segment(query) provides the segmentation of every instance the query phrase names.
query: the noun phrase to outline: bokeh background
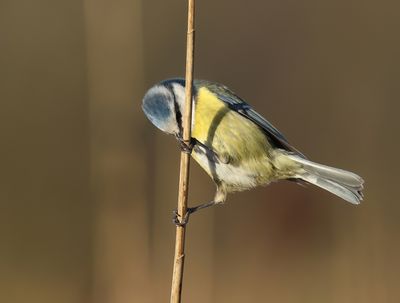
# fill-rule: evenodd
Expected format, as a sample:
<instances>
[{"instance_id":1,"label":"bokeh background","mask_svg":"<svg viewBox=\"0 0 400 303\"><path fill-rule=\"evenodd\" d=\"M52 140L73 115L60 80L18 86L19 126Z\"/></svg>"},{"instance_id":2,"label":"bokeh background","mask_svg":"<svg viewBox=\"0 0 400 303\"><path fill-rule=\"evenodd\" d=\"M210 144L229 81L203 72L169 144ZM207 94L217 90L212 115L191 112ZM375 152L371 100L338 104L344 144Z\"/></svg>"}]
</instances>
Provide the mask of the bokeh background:
<instances>
[{"instance_id":1,"label":"bokeh background","mask_svg":"<svg viewBox=\"0 0 400 303\"><path fill-rule=\"evenodd\" d=\"M0 0L0 168L0 302L89 303L168 302L172 267L175 228L171 222L171 211L175 208L177 196L179 150L174 139L161 134L145 118L140 107L142 95L152 84L166 78L184 75L186 27L186 1L122 0L36 0ZM183 302L400 302L400 244L400 205L398 196L399 148L400 11L398 1L343 0L223 1L197 2L195 77L227 84L283 131L292 143L313 160L355 171L366 179L365 202L356 208L323 191L285 182L230 196L225 206L203 211L192 218L188 229ZM210 200L214 193L214 185L196 164L192 163L190 197L192 205Z\"/></svg>"}]
</instances>

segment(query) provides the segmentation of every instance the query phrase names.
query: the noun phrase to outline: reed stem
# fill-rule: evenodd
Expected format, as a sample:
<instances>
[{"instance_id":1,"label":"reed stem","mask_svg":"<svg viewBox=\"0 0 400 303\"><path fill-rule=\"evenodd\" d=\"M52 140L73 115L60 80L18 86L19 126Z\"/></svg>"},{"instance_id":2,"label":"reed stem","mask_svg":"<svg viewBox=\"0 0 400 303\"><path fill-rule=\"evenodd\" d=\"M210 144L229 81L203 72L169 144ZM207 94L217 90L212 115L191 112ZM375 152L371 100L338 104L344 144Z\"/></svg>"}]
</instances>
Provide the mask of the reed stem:
<instances>
[{"instance_id":1,"label":"reed stem","mask_svg":"<svg viewBox=\"0 0 400 303\"><path fill-rule=\"evenodd\" d=\"M195 5L195 0L188 0L188 19L187 36L186 59L185 94L185 110L183 116L183 139L185 143L189 145L191 136L192 106L193 65L194 59L194 27ZM184 255L185 242L186 225L176 227L175 253L174 258L173 272L170 303L180 303L181 301L185 253ZM184 218L187 211L187 206L189 182L190 158L189 153L181 152L179 185L178 204L178 215L180 219Z\"/></svg>"}]
</instances>

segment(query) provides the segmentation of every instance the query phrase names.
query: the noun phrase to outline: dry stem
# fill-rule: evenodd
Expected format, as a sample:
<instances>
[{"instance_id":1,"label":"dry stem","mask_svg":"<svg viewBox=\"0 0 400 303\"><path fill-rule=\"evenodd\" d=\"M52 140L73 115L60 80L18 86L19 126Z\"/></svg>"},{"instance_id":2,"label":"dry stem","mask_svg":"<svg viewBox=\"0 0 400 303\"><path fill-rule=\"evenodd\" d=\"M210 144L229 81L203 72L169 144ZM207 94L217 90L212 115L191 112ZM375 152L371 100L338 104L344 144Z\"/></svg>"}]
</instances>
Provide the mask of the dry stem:
<instances>
[{"instance_id":1,"label":"dry stem","mask_svg":"<svg viewBox=\"0 0 400 303\"><path fill-rule=\"evenodd\" d=\"M195 0L188 0L188 21L187 40L186 63L186 79L185 92L186 100L185 111L183 117L183 140L189 145L191 136L192 106L192 94L193 72L194 42L194 22ZM181 301L182 286L184 263L185 256L184 252L185 236L186 226L176 226L176 234L175 251L173 272L170 303L180 303ZM178 206L178 214L181 219L184 218L187 210L188 188L189 180L190 158L189 153L181 152L179 187Z\"/></svg>"}]
</instances>

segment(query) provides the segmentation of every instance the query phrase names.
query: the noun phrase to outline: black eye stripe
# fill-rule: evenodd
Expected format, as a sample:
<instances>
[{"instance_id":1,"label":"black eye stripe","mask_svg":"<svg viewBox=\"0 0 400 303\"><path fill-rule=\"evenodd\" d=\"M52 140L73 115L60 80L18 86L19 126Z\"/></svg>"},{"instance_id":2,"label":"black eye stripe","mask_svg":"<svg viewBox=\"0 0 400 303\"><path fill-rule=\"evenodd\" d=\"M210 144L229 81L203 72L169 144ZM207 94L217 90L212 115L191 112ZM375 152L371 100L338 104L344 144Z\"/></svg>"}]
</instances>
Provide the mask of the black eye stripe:
<instances>
[{"instance_id":1,"label":"black eye stripe","mask_svg":"<svg viewBox=\"0 0 400 303\"><path fill-rule=\"evenodd\" d=\"M182 115L179 109L179 106L175 99L175 96L174 98L174 103L176 119L180 128L182 127Z\"/></svg>"},{"instance_id":2,"label":"black eye stripe","mask_svg":"<svg viewBox=\"0 0 400 303\"><path fill-rule=\"evenodd\" d=\"M176 121L178 125L181 136L183 132L182 121L182 114L180 110L179 105L176 99L176 96L172 87L170 86L169 88L173 96L174 100L174 105L175 115Z\"/></svg>"}]
</instances>

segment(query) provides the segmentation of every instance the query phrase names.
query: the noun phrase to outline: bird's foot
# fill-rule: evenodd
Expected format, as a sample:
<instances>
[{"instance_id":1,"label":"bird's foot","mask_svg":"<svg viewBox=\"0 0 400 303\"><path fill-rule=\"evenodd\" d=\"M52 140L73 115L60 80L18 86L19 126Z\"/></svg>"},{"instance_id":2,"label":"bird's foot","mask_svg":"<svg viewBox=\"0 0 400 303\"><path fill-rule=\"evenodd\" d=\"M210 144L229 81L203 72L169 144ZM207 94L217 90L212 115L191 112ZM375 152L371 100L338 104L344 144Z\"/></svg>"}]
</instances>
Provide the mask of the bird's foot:
<instances>
[{"instance_id":1,"label":"bird's foot","mask_svg":"<svg viewBox=\"0 0 400 303\"><path fill-rule=\"evenodd\" d=\"M188 208L187 207L186 212L183 217L183 218L180 219L181 216L176 209L173 212L173 218L172 220L175 225L182 227L186 226L187 222L188 223L190 215L197 211L201 209L207 208L216 204L214 201L212 201L210 202L198 205L194 207Z\"/></svg>"},{"instance_id":2,"label":"bird's foot","mask_svg":"<svg viewBox=\"0 0 400 303\"><path fill-rule=\"evenodd\" d=\"M191 138L189 142L185 141L181 136L176 136L177 139L179 143L181 151L188 154L192 154L191 153L196 143L196 140L193 138Z\"/></svg>"},{"instance_id":3,"label":"bird's foot","mask_svg":"<svg viewBox=\"0 0 400 303\"><path fill-rule=\"evenodd\" d=\"M188 208L185 214L182 219L178 219L181 217L177 210L175 209L173 212L173 218L172 220L175 225L181 227L185 227L189 220L190 212Z\"/></svg>"}]
</instances>

